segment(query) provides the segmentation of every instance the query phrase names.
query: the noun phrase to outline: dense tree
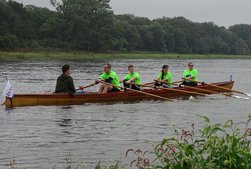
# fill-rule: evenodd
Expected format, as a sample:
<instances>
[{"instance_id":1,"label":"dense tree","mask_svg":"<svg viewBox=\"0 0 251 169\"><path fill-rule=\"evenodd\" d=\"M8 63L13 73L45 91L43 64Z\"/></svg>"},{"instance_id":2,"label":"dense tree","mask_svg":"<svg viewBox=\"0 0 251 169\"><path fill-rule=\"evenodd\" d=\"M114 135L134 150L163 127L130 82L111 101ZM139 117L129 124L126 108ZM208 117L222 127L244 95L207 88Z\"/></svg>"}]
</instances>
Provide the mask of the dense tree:
<instances>
[{"instance_id":1,"label":"dense tree","mask_svg":"<svg viewBox=\"0 0 251 169\"><path fill-rule=\"evenodd\" d=\"M105 50L111 46L111 41L112 37L111 34L111 30L113 25L112 18L113 14L110 8L109 4L109 0L62 0L62 4L52 0L52 3L56 8L59 14L59 17L63 19L64 25L61 26L64 31L63 36L65 41L70 42L72 49L80 49L85 50L100 51Z\"/></svg>"},{"instance_id":2,"label":"dense tree","mask_svg":"<svg viewBox=\"0 0 251 169\"><path fill-rule=\"evenodd\" d=\"M240 25L235 25L230 27L229 30L233 32L235 34L241 38L246 42L241 44L240 43L240 47L243 53L247 53L249 48L250 50L251 48L251 25L243 24L238 24Z\"/></svg>"},{"instance_id":3,"label":"dense tree","mask_svg":"<svg viewBox=\"0 0 251 169\"><path fill-rule=\"evenodd\" d=\"M167 18L167 17L151 20L147 18L134 16L129 14L123 15L114 15L109 5L110 0L51 0L57 11L52 11L46 8L41 8L31 5L26 6L13 0L0 0L0 49L7 49L12 50L16 48L37 48L41 49L46 48L69 50L79 50L99 52L114 51L150 51L163 52L186 53L196 53L243 54L250 54L251 44L251 25L236 25L232 26L228 29L224 27L220 27L211 22L200 23L192 22L183 17Z\"/></svg>"}]
</instances>

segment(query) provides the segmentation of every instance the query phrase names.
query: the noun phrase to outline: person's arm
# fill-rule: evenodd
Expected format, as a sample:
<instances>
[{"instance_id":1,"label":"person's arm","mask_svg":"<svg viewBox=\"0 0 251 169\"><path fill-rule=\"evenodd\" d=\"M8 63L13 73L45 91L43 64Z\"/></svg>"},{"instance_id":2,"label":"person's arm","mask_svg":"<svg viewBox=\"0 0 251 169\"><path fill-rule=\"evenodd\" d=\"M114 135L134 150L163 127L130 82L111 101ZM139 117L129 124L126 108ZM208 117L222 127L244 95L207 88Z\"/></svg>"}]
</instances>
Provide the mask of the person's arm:
<instances>
[{"instance_id":1,"label":"person's arm","mask_svg":"<svg viewBox=\"0 0 251 169\"><path fill-rule=\"evenodd\" d=\"M166 80L164 78L163 81L161 75L162 77L162 73L161 73L156 77L158 78L154 80L155 82L160 83L161 82L162 83L166 83Z\"/></svg>"},{"instance_id":2,"label":"person's arm","mask_svg":"<svg viewBox=\"0 0 251 169\"><path fill-rule=\"evenodd\" d=\"M76 93L76 90L74 84L72 76L69 80L69 88L71 93Z\"/></svg>"},{"instance_id":3,"label":"person's arm","mask_svg":"<svg viewBox=\"0 0 251 169\"><path fill-rule=\"evenodd\" d=\"M195 80L197 75L196 75L194 72L191 76L187 77L184 78L190 80L188 79L192 80Z\"/></svg>"},{"instance_id":4,"label":"person's arm","mask_svg":"<svg viewBox=\"0 0 251 169\"><path fill-rule=\"evenodd\" d=\"M134 77L130 79L125 82L128 83L128 84L133 82L138 78Z\"/></svg>"},{"instance_id":5,"label":"person's arm","mask_svg":"<svg viewBox=\"0 0 251 169\"><path fill-rule=\"evenodd\" d=\"M186 79L189 80L190 79L193 80L194 76L192 75L192 72L189 73L188 75L187 70L186 70L183 72L182 78L183 80L186 80ZM188 76L189 75L189 76Z\"/></svg>"},{"instance_id":6,"label":"person's arm","mask_svg":"<svg viewBox=\"0 0 251 169\"><path fill-rule=\"evenodd\" d=\"M104 75L105 74L101 74L100 76L100 80L108 83L112 83L113 79L110 75L107 79Z\"/></svg>"},{"instance_id":7,"label":"person's arm","mask_svg":"<svg viewBox=\"0 0 251 169\"><path fill-rule=\"evenodd\" d=\"M94 80L96 81L92 84L99 84L99 81L105 81L104 74L103 72L102 75L101 73L98 80Z\"/></svg>"}]
</instances>

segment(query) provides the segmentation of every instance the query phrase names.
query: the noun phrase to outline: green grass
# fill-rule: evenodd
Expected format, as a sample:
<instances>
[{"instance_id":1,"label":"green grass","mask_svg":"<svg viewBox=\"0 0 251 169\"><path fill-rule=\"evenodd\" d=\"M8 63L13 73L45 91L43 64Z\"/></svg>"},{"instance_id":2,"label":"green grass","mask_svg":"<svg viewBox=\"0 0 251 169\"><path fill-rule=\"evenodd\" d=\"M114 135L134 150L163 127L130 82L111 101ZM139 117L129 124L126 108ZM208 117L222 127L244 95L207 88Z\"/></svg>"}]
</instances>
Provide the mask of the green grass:
<instances>
[{"instance_id":1,"label":"green grass","mask_svg":"<svg viewBox=\"0 0 251 169\"><path fill-rule=\"evenodd\" d=\"M143 52L121 53L97 53L75 52L67 52L45 51L40 51L38 52L0 52L0 60L81 60L110 59L251 59L251 55L230 55L210 54L179 54L161 53Z\"/></svg>"}]
</instances>

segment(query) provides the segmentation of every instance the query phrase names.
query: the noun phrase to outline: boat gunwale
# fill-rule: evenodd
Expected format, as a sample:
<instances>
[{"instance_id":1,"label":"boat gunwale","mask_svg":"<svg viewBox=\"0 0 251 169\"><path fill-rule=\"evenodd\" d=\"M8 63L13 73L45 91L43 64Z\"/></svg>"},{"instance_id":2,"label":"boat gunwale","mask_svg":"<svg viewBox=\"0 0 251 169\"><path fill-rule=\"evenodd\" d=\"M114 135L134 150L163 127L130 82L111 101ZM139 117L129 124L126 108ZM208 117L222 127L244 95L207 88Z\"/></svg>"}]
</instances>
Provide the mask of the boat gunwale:
<instances>
[{"instance_id":1,"label":"boat gunwale","mask_svg":"<svg viewBox=\"0 0 251 169\"><path fill-rule=\"evenodd\" d=\"M133 91L121 91L117 92L114 92L102 94L95 92L86 93L86 94L75 95L64 93L50 93L42 94L38 93L32 94L16 94L15 93L14 98L17 97L48 97L52 98L56 97L69 98L89 97L96 96L102 97L109 96L118 96L126 94L137 94L138 96L138 93ZM145 89L140 91L154 93L160 93L164 90L168 91L165 89ZM219 86L225 85L232 84L235 82L233 81L223 81L225 82L211 83L211 84ZM192 91L196 89L189 89L185 87L179 88L181 87L174 87L170 89L174 89L184 91ZM204 85L199 85L196 87L195 88L203 89L204 88L210 87L210 86L206 84Z\"/></svg>"}]
</instances>

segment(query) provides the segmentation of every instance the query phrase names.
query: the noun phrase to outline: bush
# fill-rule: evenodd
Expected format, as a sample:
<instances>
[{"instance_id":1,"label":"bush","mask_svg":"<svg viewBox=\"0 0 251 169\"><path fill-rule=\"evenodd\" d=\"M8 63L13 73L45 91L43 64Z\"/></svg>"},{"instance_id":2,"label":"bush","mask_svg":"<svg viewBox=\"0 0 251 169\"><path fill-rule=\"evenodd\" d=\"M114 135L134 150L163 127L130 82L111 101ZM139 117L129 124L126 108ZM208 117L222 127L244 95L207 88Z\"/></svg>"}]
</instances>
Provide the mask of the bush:
<instances>
[{"instance_id":1,"label":"bush","mask_svg":"<svg viewBox=\"0 0 251 169\"><path fill-rule=\"evenodd\" d=\"M231 119L224 124L211 124L209 119L207 117L203 117L206 123L204 127L200 131L198 136L195 136L194 129L194 124L190 131L182 130L180 134L176 128L175 130L177 137L168 138L163 140L159 145L155 146L154 151L161 163L161 166L158 168L171 169L238 169L251 169L251 147L250 143L251 129L249 128L249 124L251 120L251 115L246 122L235 124ZM241 125L245 124L245 128L243 132L241 132Z\"/></svg>"}]
</instances>

